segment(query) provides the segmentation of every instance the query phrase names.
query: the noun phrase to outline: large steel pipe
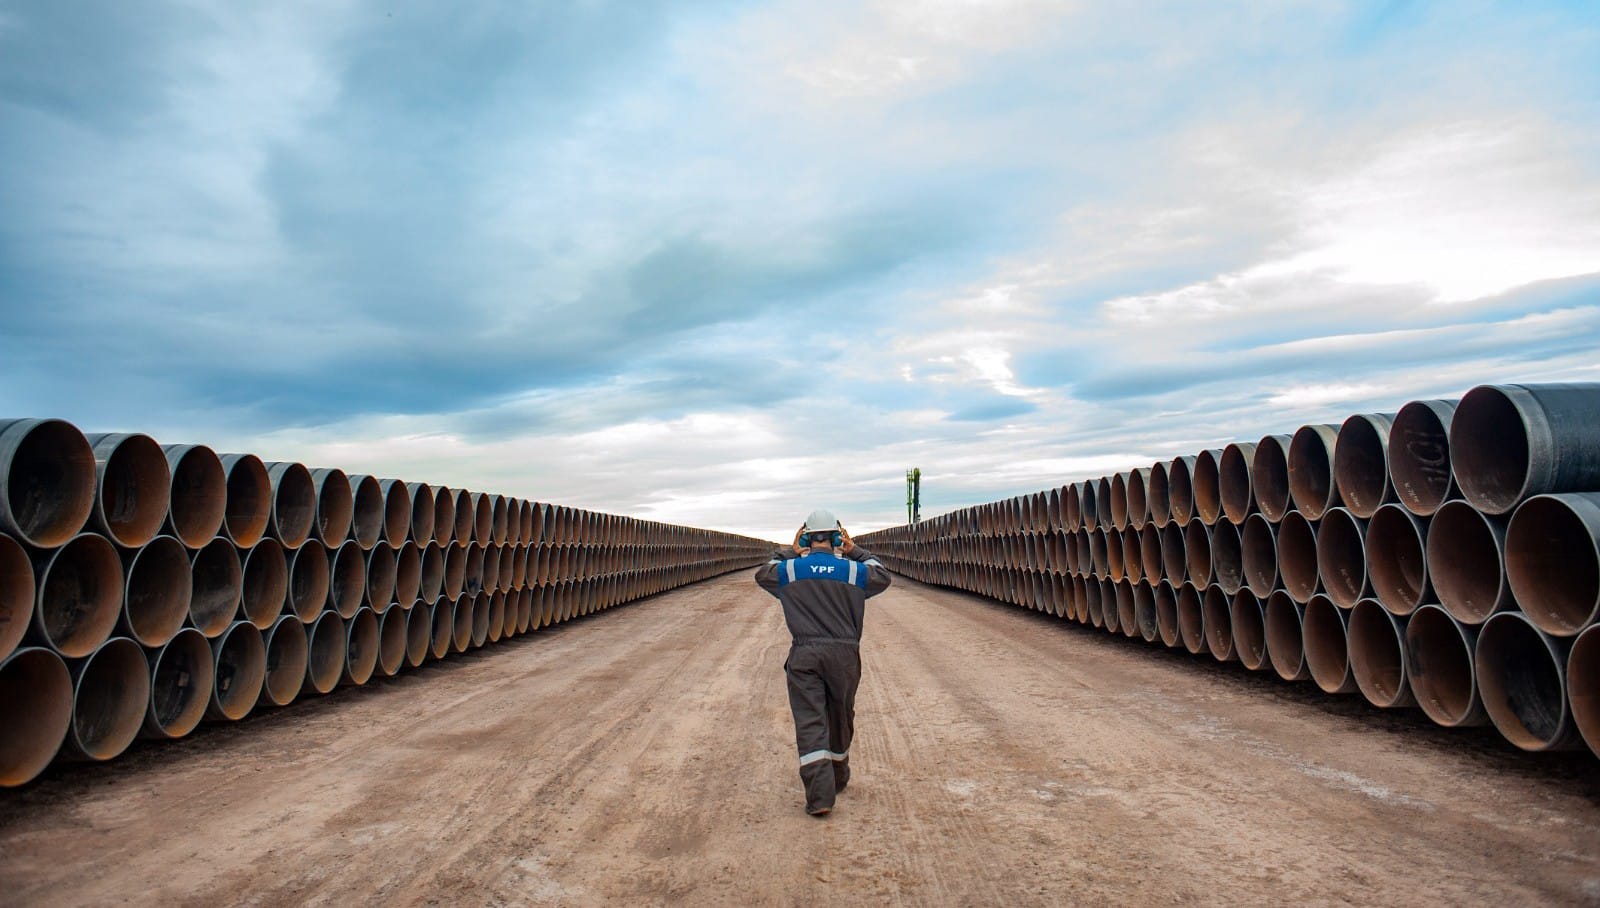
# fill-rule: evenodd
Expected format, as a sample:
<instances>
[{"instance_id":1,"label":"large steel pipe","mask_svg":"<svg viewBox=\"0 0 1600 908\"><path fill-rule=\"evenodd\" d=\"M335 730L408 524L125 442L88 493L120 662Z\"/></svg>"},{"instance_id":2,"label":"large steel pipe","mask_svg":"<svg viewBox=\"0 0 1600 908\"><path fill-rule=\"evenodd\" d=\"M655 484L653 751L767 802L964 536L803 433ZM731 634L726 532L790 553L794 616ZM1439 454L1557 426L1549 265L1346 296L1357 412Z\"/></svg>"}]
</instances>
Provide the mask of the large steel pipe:
<instances>
[{"instance_id":1,"label":"large steel pipe","mask_svg":"<svg viewBox=\"0 0 1600 908\"><path fill-rule=\"evenodd\" d=\"M1530 620L1544 632L1560 636L1573 636L1600 618L1600 492L1538 495L1518 506L1505 534L1505 567L1511 591Z\"/></svg>"},{"instance_id":2,"label":"large steel pipe","mask_svg":"<svg viewBox=\"0 0 1600 908\"><path fill-rule=\"evenodd\" d=\"M309 659L302 693L328 694L337 685L343 671L347 648L344 621L335 611L323 611L308 628Z\"/></svg>"},{"instance_id":3,"label":"large steel pipe","mask_svg":"<svg viewBox=\"0 0 1600 908\"><path fill-rule=\"evenodd\" d=\"M1347 612L1341 609L1326 594L1317 594L1307 603L1302 614L1303 655L1313 680L1326 694L1354 693L1358 688L1352 673L1348 650L1347 629Z\"/></svg>"},{"instance_id":4,"label":"large steel pipe","mask_svg":"<svg viewBox=\"0 0 1600 908\"><path fill-rule=\"evenodd\" d=\"M1279 573L1278 530L1263 512L1253 514L1246 520L1241 539L1241 565L1245 585L1257 598L1265 598L1278 587Z\"/></svg>"},{"instance_id":5,"label":"large steel pipe","mask_svg":"<svg viewBox=\"0 0 1600 908\"><path fill-rule=\"evenodd\" d=\"M1126 637L1136 637L1140 634L1136 604L1132 584L1125 580L1115 584L1115 597L1117 604L1117 628Z\"/></svg>"},{"instance_id":6,"label":"large steel pipe","mask_svg":"<svg viewBox=\"0 0 1600 908\"><path fill-rule=\"evenodd\" d=\"M1181 639L1177 599L1178 595L1177 590L1170 581L1162 580L1154 589L1154 607L1158 634L1164 645L1170 648L1176 648L1181 645Z\"/></svg>"},{"instance_id":7,"label":"large steel pipe","mask_svg":"<svg viewBox=\"0 0 1600 908\"><path fill-rule=\"evenodd\" d=\"M1234 641L1231 614L1232 608L1231 597L1219 586L1214 584L1206 588L1201 603L1206 644L1213 657L1220 662L1235 661L1239 658Z\"/></svg>"},{"instance_id":8,"label":"large steel pipe","mask_svg":"<svg viewBox=\"0 0 1600 908\"><path fill-rule=\"evenodd\" d=\"M1582 746L1572 718L1567 697L1566 665L1571 645L1570 639L1552 637L1536 628L1521 612L1510 611L1493 614L1481 627L1474 659L1483 705L1495 727L1515 746L1528 751L1565 750Z\"/></svg>"},{"instance_id":9,"label":"large steel pipe","mask_svg":"<svg viewBox=\"0 0 1600 908\"><path fill-rule=\"evenodd\" d=\"M433 489L434 500L434 528L433 539L442 546L450 543L454 540L456 515L455 511L456 491L446 487L440 486Z\"/></svg>"},{"instance_id":10,"label":"large steel pipe","mask_svg":"<svg viewBox=\"0 0 1600 908\"><path fill-rule=\"evenodd\" d=\"M93 761L109 760L122 753L136 738L142 726L150 694L150 680L146 658L137 643L125 637L115 637L106 641L86 658L69 666L73 680L72 720L62 750L69 757Z\"/></svg>"},{"instance_id":11,"label":"large steel pipe","mask_svg":"<svg viewBox=\"0 0 1600 908\"><path fill-rule=\"evenodd\" d=\"M292 554L289 561L289 584L286 608L307 625L315 622L328 601L330 590L330 565L326 550L319 545L303 546Z\"/></svg>"},{"instance_id":12,"label":"large steel pipe","mask_svg":"<svg viewBox=\"0 0 1600 908\"><path fill-rule=\"evenodd\" d=\"M85 527L96 504L96 454L82 433L70 423L54 419L0 420L0 530L38 548L52 548L65 544Z\"/></svg>"},{"instance_id":13,"label":"large steel pipe","mask_svg":"<svg viewBox=\"0 0 1600 908\"><path fill-rule=\"evenodd\" d=\"M0 659L0 730L0 788L20 786L32 780L47 767L59 749L73 719L73 679L59 655L47 649L29 646Z\"/></svg>"},{"instance_id":14,"label":"large steel pipe","mask_svg":"<svg viewBox=\"0 0 1600 908\"><path fill-rule=\"evenodd\" d=\"M1185 545L1186 530L1174 521L1170 521L1159 532L1159 552L1162 575L1175 584L1183 582L1187 575L1187 551Z\"/></svg>"},{"instance_id":15,"label":"large steel pipe","mask_svg":"<svg viewBox=\"0 0 1600 908\"><path fill-rule=\"evenodd\" d=\"M408 643L408 610L402 608L398 605L391 605L382 612L378 619L379 625L379 639L377 663L377 670L380 675L386 677L394 676L404 667Z\"/></svg>"},{"instance_id":16,"label":"large steel pipe","mask_svg":"<svg viewBox=\"0 0 1600 908\"><path fill-rule=\"evenodd\" d=\"M213 652L214 681L207 716L212 719L236 721L248 715L260 699L267 668L265 644L260 629L246 621L232 623L220 636L211 641Z\"/></svg>"},{"instance_id":17,"label":"large steel pipe","mask_svg":"<svg viewBox=\"0 0 1600 908\"><path fill-rule=\"evenodd\" d=\"M1321 581L1329 597L1341 608L1351 608L1368 593L1368 581L1365 548L1366 521L1355 516L1343 508L1335 508L1325 515L1316 535L1318 570Z\"/></svg>"},{"instance_id":18,"label":"large steel pipe","mask_svg":"<svg viewBox=\"0 0 1600 908\"><path fill-rule=\"evenodd\" d=\"M421 553L414 541L401 544L396 552L396 563L393 600L408 607L418 599L421 587L422 559Z\"/></svg>"},{"instance_id":19,"label":"large steel pipe","mask_svg":"<svg viewBox=\"0 0 1600 908\"><path fill-rule=\"evenodd\" d=\"M1121 617L1120 606L1115 582L1109 579L1100 580L1102 610L1104 621L1104 628L1111 633L1117 633L1121 628Z\"/></svg>"},{"instance_id":20,"label":"large steel pipe","mask_svg":"<svg viewBox=\"0 0 1600 908\"><path fill-rule=\"evenodd\" d=\"M1567 669L1569 703L1574 723L1590 750L1600 757L1600 625L1593 625L1576 638L1570 651Z\"/></svg>"},{"instance_id":21,"label":"large steel pipe","mask_svg":"<svg viewBox=\"0 0 1600 908\"><path fill-rule=\"evenodd\" d=\"M491 619L492 597L488 591L481 591L474 597L472 619L471 647L480 649L488 640Z\"/></svg>"},{"instance_id":22,"label":"large steel pipe","mask_svg":"<svg viewBox=\"0 0 1600 908\"><path fill-rule=\"evenodd\" d=\"M463 594L451 603L452 611L452 630L451 651L458 654L466 652L471 646L474 621L474 609L475 597Z\"/></svg>"},{"instance_id":23,"label":"large steel pipe","mask_svg":"<svg viewBox=\"0 0 1600 908\"><path fill-rule=\"evenodd\" d=\"M348 532L349 538L353 539L365 550L370 550L384 534L386 527L386 502L383 490L377 479L369 475L355 475L346 477L350 487L352 507Z\"/></svg>"},{"instance_id":24,"label":"large steel pipe","mask_svg":"<svg viewBox=\"0 0 1600 908\"><path fill-rule=\"evenodd\" d=\"M286 615L278 619L268 630L265 637L265 666L260 703L284 706L294 701L300 692L306 677L310 658L309 639L305 625L297 617Z\"/></svg>"},{"instance_id":25,"label":"large steel pipe","mask_svg":"<svg viewBox=\"0 0 1600 908\"><path fill-rule=\"evenodd\" d=\"M192 592L189 611L189 622L209 638L214 638L224 633L235 618L240 606L243 584L243 571L237 548L225 538L214 538L212 542L194 553L191 562Z\"/></svg>"},{"instance_id":26,"label":"large steel pipe","mask_svg":"<svg viewBox=\"0 0 1600 908\"><path fill-rule=\"evenodd\" d=\"M1266 652L1272 666L1279 676L1286 681L1300 681L1310 678L1310 671L1304 657L1303 619L1304 605L1294 600L1285 590L1277 590L1268 598L1264 612L1263 625Z\"/></svg>"},{"instance_id":27,"label":"large steel pipe","mask_svg":"<svg viewBox=\"0 0 1600 908\"><path fill-rule=\"evenodd\" d=\"M1262 438L1256 446L1250 469L1251 481L1256 501L1261 513L1274 524L1280 522L1291 508L1291 495L1288 465L1288 450L1292 442L1291 435L1269 435Z\"/></svg>"},{"instance_id":28,"label":"large steel pipe","mask_svg":"<svg viewBox=\"0 0 1600 908\"><path fill-rule=\"evenodd\" d=\"M1405 620L1392 614L1375 599L1368 598L1359 601L1349 615L1347 630L1348 655L1352 674L1363 696L1376 707L1388 708L1415 705L1407 678L1405 650Z\"/></svg>"},{"instance_id":29,"label":"large steel pipe","mask_svg":"<svg viewBox=\"0 0 1600 908\"><path fill-rule=\"evenodd\" d=\"M117 629L145 646L160 647L170 640L183 626L190 612L193 590L189 554L181 542L171 536L157 536L141 549L122 552L125 582Z\"/></svg>"},{"instance_id":30,"label":"large steel pipe","mask_svg":"<svg viewBox=\"0 0 1600 908\"><path fill-rule=\"evenodd\" d=\"M1359 518L1370 518L1382 504L1396 499L1389 478L1388 441L1394 414L1358 414L1347 419L1341 427L1335 448L1334 467L1336 485L1345 508Z\"/></svg>"},{"instance_id":31,"label":"large steel pipe","mask_svg":"<svg viewBox=\"0 0 1600 908\"><path fill-rule=\"evenodd\" d=\"M437 601L443 589L446 569L444 553L439 544L435 543L422 548L419 581L419 597L424 601L431 604ZM530 575L529 582L534 579Z\"/></svg>"},{"instance_id":32,"label":"large steel pipe","mask_svg":"<svg viewBox=\"0 0 1600 908\"><path fill-rule=\"evenodd\" d=\"M1448 434L1456 407L1455 401L1427 400L1407 403L1397 413L1390 428L1388 447L1390 481L1401 504L1418 516L1430 517L1444 502L1458 495L1452 474Z\"/></svg>"},{"instance_id":33,"label":"large steel pipe","mask_svg":"<svg viewBox=\"0 0 1600 908\"><path fill-rule=\"evenodd\" d=\"M384 506L384 525L382 540L395 547L399 547L412 537L413 523L413 493L404 482L392 479L386 479L379 482L379 487L383 494ZM428 522L430 529L432 516L430 496ZM425 543L428 539L424 536L420 539Z\"/></svg>"},{"instance_id":34,"label":"large steel pipe","mask_svg":"<svg viewBox=\"0 0 1600 908\"><path fill-rule=\"evenodd\" d=\"M1210 583L1213 575L1212 532L1211 526L1199 520L1191 520L1187 525L1184 532L1184 544L1188 579L1198 586L1204 586Z\"/></svg>"},{"instance_id":35,"label":"large steel pipe","mask_svg":"<svg viewBox=\"0 0 1600 908\"><path fill-rule=\"evenodd\" d=\"M341 618L348 619L354 616L364 600L366 593L366 563L365 554L354 540L349 540L336 549L327 552L330 562L330 582L328 607L337 612Z\"/></svg>"},{"instance_id":36,"label":"large steel pipe","mask_svg":"<svg viewBox=\"0 0 1600 908\"><path fill-rule=\"evenodd\" d=\"M1246 519L1256 508L1252 470L1252 466L1257 446L1252 443L1236 443L1227 445L1218 464L1219 492L1223 511L1228 521L1237 527L1243 524Z\"/></svg>"},{"instance_id":37,"label":"large steel pipe","mask_svg":"<svg viewBox=\"0 0 1600 908\"><path fill-rule=\"evenodd\" d=\"M386 544L378 543L367 553L366 572L365 603L380 614L394 599L397 575L397 553Z\"/></svg>"},{"instance_id":38,"label":"large steel pipe","mask_svg":"<svg viewBox=\"0 0 1600 908\"><path fill-rule=\"evenodd\" d=\"M1206 450L1197 455L1191 471L1191 484L1195 517L1208 525L1215 524L1223 514L1220 484L1220 460L1224 455L1223 450Z\"/></svg>"},{"instance_id":39,"label":"large steel pipe","mask_svg":"<svg viewBox=\"0 0 1600 908\"><path fill-rule=\"evenodd\" d=\"M455 602L441 597L432 607L430 611L431 624L430 655L436 660L445 658L451 652L454 634L454 622Z\"/></svg>"},{"instance_id":40,"label":"large steel pipe","mask_svg":"<svg viewBox=\"0 0 1600 908\"><path fill-rule=\"evenodd\" d=\"M1334 457L1339 427L1316 424L1303 426L1293 435L1289 446L1287 462L1291 500L1295 508L1310 520L1318 520L1329 510L1340 504L1334 473Z\"/></svg>"},{"instance_id":41,"label":"large steel pipe","mask_svg":"<svg viewBox=\"0 0 1600 908\"><path fill-rule=\"evenodd\" d=\"M474 516L472 528L472 540L482 545L487 545L493 543L494 519L494 509L492 496L482 492L471 493L472 512Z\"/></svg>"},{"instance_id":42,"label":"large steel pipe","mask_svg":"<svg viewBox=\"0 0 1600 908\"><path fill-rule=\"evenodd\" d=\"M1126 505L1128 522L1135 530L1142 530L1150 518L1150 508L1147 493L1147 487L1149 471L1144 468L1137 468L1127 473L1126 488Z\"/></svg>"},{"instance_id":43,"label":"large steel pipe","mask_svg":"<svg viewBox=\"0 0 1600 908\"><path fill-rule=\"evenodd\" d=\"M1507 514L1528 497L1543 493L1600 489L1600 384L1581 384L1477 386L1462 398L1451 421L1449 441L1453 474L1464 497L1480 510L1490 514Z\"/></svg>"},{"instance_id":44,"label":"large steel pipe","mask_svg":"<svg viewBox=\"0 0 1600 908\"><path fill-rule=\"evenodd\" d=\"M1178 635L1187 650L1190 654L1199 655L1206 651L1205 614L1205 607L1200 601L1200 592L1194 583L1186 583L1178 588Z\"/></svg>"},{"instance_id":45,"label":"large steel pipe","mask_svg":"<svg viewBox=\"0 0 1600 908\"><path fill-rule=\"evenodd\" d=\"M288 563L280 543L272 539L264 539L247 551L242 564L242 586L238 618L250 622L263 631L272 627L283 613L288 596L290 576Z\"/></svg>"},{"instance_id":46,"label":"large steel pipe","mask_svg":"<svg viewBox=\"0 0 1600 908\"><path fill-rule=\"evenodd\" d=\"M1433 598L1427 570L1426 546L1427 524L1396 501L1379 508L1369 522L1365 543L1366 558L1372 590L1379 601L1392 613L1398 616L1408 615Z\"/></svg>"},{"instance_id":47,"label":"large steel pipe","mask_svg":"<svg viewBox=\"0 0 1600 908\"><path fill-rule=\"evenodd\" d=\"M311 536L330 548L337 547L349 536L354 514L354 494L347 475L340 470L323 468L311 470L311 476L316 492L316 517L311 528Z\"/></svg>"},{"instance_id":48,"label":"large steel pipe","mask_svg":"<svg viewBox=\"0 0 1600 908\"><path fill-rule=\"evenodd\" d=\"M1193 456L1178 456L1169 463L1167 470L1168 494L1169 507L1172 521L1181 526L1186 526L1195 517L1195 503L1192 478L1197 459Z\"/></svg>"},{"instance_id":49,"label":"large steel pipe","mask_svg":"<svg viewBox=\"0 0 1600 908\"><path fill-rule=\"evenodd\" d=\"M454 493L453 505L454 513L454 521L453 540L457 546L465 546L473 541L476 522L476 512L472 493L464 489L456 489Z\"/></svg>"},{"instance_id":50,"label":"large steel pipe","mask_svg":"<svg viewBox=\"0 0 1600 908\"><path fill-rule=\"evenodd\" d=\"M407 613L406 648L406 665L412 668L420 667L428 657L432 640L433 609L419 601Z\"/></svg>"},{"instance_id":51,"label":"large steel pipe","mask_svg":"<svg viewBox=\"0 0 1600 908\"><path fill-rule=\"evenodd\" d=\"M1162 531L1152 522L1147 521L1144 527L1137 535L1137 546L1140 556L1142 575L1153 583L1162 580L1164 567Z\"/></svg>"},{"instance_id":52,"label":"large steel pipe","mask_svg":"<svg viewBox=\"0 0 1600 908\"><path fill-rule=\"evenodd\" d=\"M91 516L93 525L119 546L138 549L159 534L166 520L171 494L171 482L166 457L159 444L148 436L140 434L102 434L88 436L96 462L96 488Z\"/></svg>"},{"instance_id":53,"label":"large steel pipe","mask_svg":"<svg viewBox=\"0 0 1600 908\"><path fill-rule=\"evenodd\" d=\"M110 635L118 622L123 599L124 581L121 561L113 545L102 536L86 533L73 538L60 548L35 553L33 567L38 590L32 617L31 638L69 658L83 658L95 651Z\"/></svg>"},{"instance_id":54,"label":"large steel pipe","mask_svg":"<svg viewBox=\"0 0 1600 908\"><path fill-rule=\"evenodd\" d=\"M1230 521L1220 521L1213 527L1211 537L1212 575L1213 581L1220 586L1226 595L1231 596L1244 586L1242 541L1238 527Z\"/></svg>"},{"instance_id":55,"label":"large steel pipe","mask_svg":"<svg viewBox=\"0 0 1600 908\"><path fill-rule=\"evenodd\" d=\"M267 533L281 542L286 549L299 549L307 540L315 521L316 507L316 494L315 485L308 469L299 463L270 463L267 468L272 485L272 504Z\"/></svg>"},{"instance_id":56,"label":"large steel pipe","mask_svg":"<svg viewBox=\"0 0 1600 908\"><path fill-rule=\"evenodd\" d=\"M410 538L420 547L424 548L434 540L439 514L434 490L428 483L410 482L401 484L409 498L410 527L409 525Z\"/></svg>"},{"instance_id":57,"label":"large steel pipe","mask_svg":"<svg viewBox=\"0 0 1600 908\"><path fill-rule=\"evenodd\" d=\"M0 535L0 662L4 661L21 643L27 633L34 609L35 591L35 577L32 564L24 547L9 536Z\"/></svg>"},{"instance_id":58,"label":"large steel pipe","mask_svg":"<svg viewBox=\"0 0 1600 908\"><path fill-rule=\"evenodd\" d=\"M379 629L376 615L371 608L362 607L345 623L346 637L345 659L341 683L356 686L364 685L372 676L377 666L379 651Z\"/></svg>"},{"instance_id":59,"label":"large steel pipe","mask_svg":"<svg viewBox=\"0 0 1600 908\"><path fill-rule=\"evenodd\" d=\"M167 445L162 447L170 469L170 495L166 526L169 532L178 538L190 549L198 549L206 545L221 531L227 505L227 486L226 475L220 459L212 449L203 445Z\"/></svg>"},{"instance_id":60,"label":"large steel pipe","mask_svg":"<svg viewBox=\"0 0 1600 908\"><path fill-rule=\"evenodd\" d=\"M205 716L213 685L214 665L210 642L195 628L184 628L159 649L145 650L149 666L149 700L144 714L142 734L148 737L172 739L184 737L194 730Z\"/></svg>"},{"instance_id":61,"label":"large steel pipe","mask_svg":"<svg viewBox=\"0 0 1600 908\"><path fill-rule=\"evenodd\" d=\"M1280 524L1276 542L1279 571L1285 590L1295 602L1303 605L1320 589L1320 582L1317 551L1317 534L1315 525L1299 511L1291 511Z\"/></svg>"},{"instance_id":62,"label":"large steel pipe","mask_svg":"<svg viewBox=\"0 0 1600 908\"><path fill-rule=\"evenodd\" d=\"M1515 606L1503 560L1506 520L1479 512L1465 501L1455 500L1443 504L1431 519L1426 544L1426 560L1429 577L1439 602L1456 618L1468 624L1481 624L1492 614Z\"/></svg>"},{"instance_id":63,"label":"large steel pipe","mask_svg":"<svg viewBox=\"0 0 1600 908\"><path fill-rule=\"evenodd\" d=\"M1235 655L1247 669L1259 671L1270 667L1265 628L1265 618L1263 602L1251 591L1245 588L1232 597L1229 614Z\"/></svg>"},{"instance_id":64,"label":"large steel pipe","mask_svg":"<svg viewBox=\"0 0 1600 908\"><path fill-rule=\"evenodd\" d=\"M1089 531L1095 530L1100 524L1099 516L1097 510L1097 500L1098 490L1097 483L1093 480L1086 480L1079 485L1080 497L1079 508L1082 528Z\"/></svg>"},{"instance_id":65,"label":"large steel pipe","mask_svg":"<svg viewBox=\"0 0 1600 908\"><path fill-rule=\"evenodd\" d=\"M224 454L220 459L225 474L225 512L222 530L238 547L247 549L253 547L266 535L272 512L272 483L266 467L261 459L251 454Z\"/></svg>"},{"instance_id":66,"label":"large steel pipe","mask_svg":"<svg viewBox=\"0 0 1600 908\"><path fill-rule=\"evenodd\" d=\"M1407 676L1418 706L1436 723L1445 727L1487 725L1488 719L1479 695L1474 658L1479 629L1460 623L1439 605L1427 604L1416 610L1409 618L1405 632Z\"/></svg>"},{"instance_id":67,"label":"large steel pipe","mask_svg":"<svg viewBox=\"0 0 1600 908\"><path fill-rule=\"evenodd\" d=\"M1168 474L1168 466L1166 462L1156 462L1148 469L1146 483L1146 503L1149 514L1149 521L1159 529L1166 527L1171 521L1171 508L1170 485Z\"/></svg>"}]
</instances>

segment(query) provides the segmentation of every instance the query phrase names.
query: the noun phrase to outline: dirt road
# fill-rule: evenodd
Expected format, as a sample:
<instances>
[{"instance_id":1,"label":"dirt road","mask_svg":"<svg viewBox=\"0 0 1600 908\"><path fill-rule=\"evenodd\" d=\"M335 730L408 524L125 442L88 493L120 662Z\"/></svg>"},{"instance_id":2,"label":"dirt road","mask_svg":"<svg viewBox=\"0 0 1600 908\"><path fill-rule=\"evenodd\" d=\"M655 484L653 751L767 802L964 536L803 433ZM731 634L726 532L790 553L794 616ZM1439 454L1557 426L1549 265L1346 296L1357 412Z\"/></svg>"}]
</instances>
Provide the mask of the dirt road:
<instances>
[{"instance_id":1,"label":"dirt road","mask_svg":"<svg viewBox=\"0 0 1600 908\"><path fill-rule=\"evenodd\" d=\"M870 609L852 786L826 820L803 815L781 668L788 642L774 604L741 572L325 700L274 712L166 747L142 747L114 764L57 771L30 789L0 795L0 904L589 904L598 902L721 904L1164 904L1182 902L1565 903L1600 900L1600 766L1587 757L1532 758L1506 752L1487 734L1443 732L1414 714L1393 715L1172 653L902 579Z\"/></svg>"}]
</instances>

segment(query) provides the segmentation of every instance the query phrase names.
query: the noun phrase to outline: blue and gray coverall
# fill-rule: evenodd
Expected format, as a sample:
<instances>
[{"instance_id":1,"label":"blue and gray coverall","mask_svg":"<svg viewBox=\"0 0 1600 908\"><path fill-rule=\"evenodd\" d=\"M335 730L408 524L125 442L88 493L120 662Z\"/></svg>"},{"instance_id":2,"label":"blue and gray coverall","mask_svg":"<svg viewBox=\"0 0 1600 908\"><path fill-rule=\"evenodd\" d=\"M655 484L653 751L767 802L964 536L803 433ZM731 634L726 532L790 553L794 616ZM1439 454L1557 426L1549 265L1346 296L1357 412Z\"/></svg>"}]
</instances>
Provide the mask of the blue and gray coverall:
<instances>
[{"instance_id":1,"label":"blue and gray coverall","mask_svg":"<svg viewBox=\"0 0 1600 908\"><path fill-rule=\"evenodd\" d=\"M776 551L772 559L755 573L756 583L779 599L793 642L785 667L808 812L832 809L837 791L845 787L849 778L848 752L853 734L854 702L861 675L860 647L866 599L888 588L892 576L882 564L859 546L854 546L848 556L825 552L809 552L799 557L792 551Z\"/></svg>"}]
</instances>

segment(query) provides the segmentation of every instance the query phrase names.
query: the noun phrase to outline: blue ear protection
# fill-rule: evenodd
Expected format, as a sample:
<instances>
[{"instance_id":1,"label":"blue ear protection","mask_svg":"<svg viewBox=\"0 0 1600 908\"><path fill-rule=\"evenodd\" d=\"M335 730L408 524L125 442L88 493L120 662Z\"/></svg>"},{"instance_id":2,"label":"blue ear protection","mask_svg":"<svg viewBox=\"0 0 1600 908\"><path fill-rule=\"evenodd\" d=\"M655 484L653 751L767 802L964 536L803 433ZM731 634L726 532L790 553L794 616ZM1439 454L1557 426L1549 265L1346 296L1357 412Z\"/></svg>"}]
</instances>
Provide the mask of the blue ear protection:
<instances>
[{"instance_id":1,"label":"blue ear protection","mask_svg":"<svg viewBox=\"0 0 1600 908\"><path fill-rule=\"evenodd\" d=\"M842 546L843 541L843 537L842 533L836 530L831 534L831 543L833 547L838 548ZM808 542L813 533L809 531L805 534Z\"/></svg>"}]
</instances>

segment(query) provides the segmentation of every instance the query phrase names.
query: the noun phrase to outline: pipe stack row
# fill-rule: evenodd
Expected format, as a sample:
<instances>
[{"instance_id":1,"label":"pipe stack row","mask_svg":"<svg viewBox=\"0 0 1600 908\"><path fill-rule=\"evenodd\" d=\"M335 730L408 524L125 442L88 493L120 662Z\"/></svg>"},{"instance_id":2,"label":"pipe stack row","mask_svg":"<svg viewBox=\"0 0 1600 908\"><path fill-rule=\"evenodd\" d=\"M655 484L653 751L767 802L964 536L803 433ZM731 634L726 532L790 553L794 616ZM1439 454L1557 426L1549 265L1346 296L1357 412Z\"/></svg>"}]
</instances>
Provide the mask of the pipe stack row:
<instances>
[{"instance_id":1,"label":"pipe stack row","mask_svg":"<svg viewBox=\"0 0 1600 908\"><path fill-rule=\"evenodd\" d=\"M253 454L218 454L204 445L161 445L145 434L85 435L65 420L0 420L0 788L26 784L56 759L99 761L117 757L139 737L171 740L190 734L204 721L238 721L258 708L277 707L382 677L762 561L771 548L766 541L498 495L262 460Z\"/></svg>"},{"instance_id":2,"label":"pipe stack row","mask_svg":"<svg viewBox=\"0 0 1600 908\"><path fill-rule=\"evenodd\" d=\"M1313 425L1010 499L970 507L923 522L864 535L860 539L892 569L919 580L963 589L1114 633L1315 685L1329 694L1359 694L1379 708L1417 707L1442 727L1493 725L1510 743L1530 752L1588 747L1600 755L1600 388L1597 384L1479 386L1459 400L1413 400L1392 413L1354 415L1337 424Z\"/></svg>"}]
</instances>

